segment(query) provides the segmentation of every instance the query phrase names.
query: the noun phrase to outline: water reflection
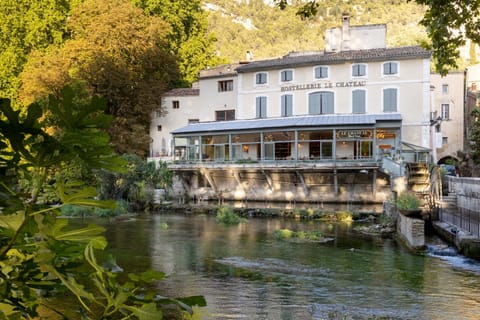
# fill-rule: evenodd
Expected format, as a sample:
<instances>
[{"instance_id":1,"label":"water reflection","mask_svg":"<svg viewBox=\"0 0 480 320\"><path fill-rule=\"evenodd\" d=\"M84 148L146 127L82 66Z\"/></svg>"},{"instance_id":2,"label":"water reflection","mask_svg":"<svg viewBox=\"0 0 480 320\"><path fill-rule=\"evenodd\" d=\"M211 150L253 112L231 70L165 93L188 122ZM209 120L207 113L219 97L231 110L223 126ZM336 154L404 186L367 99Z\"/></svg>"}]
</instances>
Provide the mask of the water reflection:
<instances>
[{"instance_id":1,"label":"water reflection","mask_svg":"<svg viewBox=\"0 0 480 320\"><path fill-rule=\"evenodd\" d=\"M203 215L164 214L140 217L133 221L124 221L106 224L110 249L117 258L117 262L128 272L151 268L165 272L169 276L158 285L161 292L173 296L204 295L209 306L198 310L198 318L205 319L366 319L382 317L389 319L477 319L480 312L480 263L470 261L471 269L464 263L462 269L450 261L426 254L414 255L397 245L394 240L369 238L354 232L350 225L325 223L316 221L305 222L292 220L259 218L249 219L248 223L232 226L218 225L211 216ZM336 240L328 244L309 243L300 244L276 240L273 235L274 231L284 228L307 231L320 230L328 237L332 237Z\"/></svg>"}]
</instances>

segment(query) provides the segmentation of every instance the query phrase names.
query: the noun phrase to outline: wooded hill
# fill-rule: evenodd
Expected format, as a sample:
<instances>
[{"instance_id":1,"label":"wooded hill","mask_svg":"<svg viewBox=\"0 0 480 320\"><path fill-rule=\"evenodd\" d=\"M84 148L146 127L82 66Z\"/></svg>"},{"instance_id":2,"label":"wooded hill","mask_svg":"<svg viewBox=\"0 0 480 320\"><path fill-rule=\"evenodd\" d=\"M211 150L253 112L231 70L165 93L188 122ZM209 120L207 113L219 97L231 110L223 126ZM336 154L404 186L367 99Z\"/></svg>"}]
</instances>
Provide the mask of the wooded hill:
<instances>
[{"instance_id":1,"label":"wooded hill","mask_svg":"<svg viewBox=\"0 0 480 320\"><path fill-rule=\"evenodd\" d=\"M296 14L297 6L289 6L284 11L272 5L272 1L254 0L207 0L202 2L204 8L208 13L209 30L217 37L216 47L220 56L232 62L245 60L247 50L251 51L255 59L260 59L281 56L293 51L323 50L325 42L324 35L326 29L341 26L341 19L342 13L347 13L351 16L350 25L381 24L387 24L387 46L398 46L417 45L427 39L426 33L423 27L418 24L424 14L424 8L415 3L404 0L321 0L318 16L310 20L302 20ZM293 1L300 5L303 1Z\"/></svg>"}]
</instances>

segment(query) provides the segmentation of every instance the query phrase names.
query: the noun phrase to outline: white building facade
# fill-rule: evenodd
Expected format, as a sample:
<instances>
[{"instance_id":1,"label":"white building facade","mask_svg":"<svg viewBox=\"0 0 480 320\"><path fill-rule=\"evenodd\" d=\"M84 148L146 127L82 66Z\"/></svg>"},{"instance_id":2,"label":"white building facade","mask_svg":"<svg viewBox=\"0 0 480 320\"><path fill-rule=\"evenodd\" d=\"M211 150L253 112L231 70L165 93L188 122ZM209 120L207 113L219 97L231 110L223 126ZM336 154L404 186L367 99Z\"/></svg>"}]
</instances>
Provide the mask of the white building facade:
<instances>
[{"instance_id":1,"label":"white building facade","mask_svg":"<svg viewBox=\"0 0 480 320\"><path fill-rule=\"evenodd\" d=\"M169 113L161 121L173 129L170 136L162 129L163 138L159 138L158 123L152 123L152 145L164 147L154 141L168 141L172 147L166 154L173 157L174 163L169 166L179 176L177 189L183 189L192 196L220 196L233 199L286 200L290 197L304 201L335 200L383 201L389 193L388 171L407 162L430 162L433 144L431 122L432 110L430 80L430 52L418 46L393 48L385 47L385 25L350 27L348 17L344 16L341 27L327 31L327 46L325 51L294 53L278 58L224 66L207 70L200 74L198 92L188 96L167 95L165 101L167 109L176 99L183 103L176 110L168 109ZM181 108L183 104L192 108L190 114Z\"/></svg>"}]
</instances>

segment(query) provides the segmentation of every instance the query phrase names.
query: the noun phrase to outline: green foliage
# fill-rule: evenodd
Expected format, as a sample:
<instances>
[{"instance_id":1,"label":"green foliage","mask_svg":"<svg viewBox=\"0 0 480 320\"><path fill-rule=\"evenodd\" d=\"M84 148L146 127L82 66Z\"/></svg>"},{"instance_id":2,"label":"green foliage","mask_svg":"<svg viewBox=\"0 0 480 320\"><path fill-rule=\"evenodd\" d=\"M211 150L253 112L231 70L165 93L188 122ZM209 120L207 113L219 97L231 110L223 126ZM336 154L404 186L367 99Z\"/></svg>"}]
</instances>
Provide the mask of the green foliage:
<instances>
[{"instance_id":1,"label":"green foliage","mask_svg":"<svg viewBox=\"0 0 480 320\"><path fill-rule=\"evenodd\" d=\"M322 51L325 47L324 35L326 29L341 26L341 15L346 12L351 14L351 25L376 24L387 24L387 46L398 46L417 45L428 40L424 27L418 25L425 11L423 7L406 1L361 0L345 1L327 0L317 1L318 6L316 15L310 19L300 19L297 12L304 2L300 1L293 1L283 11L261 0L243 2L220 0L209 1L222 9L209 12L209 24L212 30L216 32L217 40L216 44L219 54L231 61L243 61L247 50L251 51L256 59L261 59L282 56L292 51Z\"/></svg>"},{"instance_id":2,"label":"green foliage","mask_svg":"<svg viewBox=\"0 0 480 320\"><path fill-rule=\"evenodd\" d=\"M42 97L46 94L55 94L65 85L82 85L90 95L102 95L107 101L106 112L114 117L108 131L118 154L133 153L143 156L147 154L149 146L149 128L151 112L161 107L158 97L176 81L178 74L176 59L168 49L167 33L171 30L166 22L157 17L145 15L141 9L137 8L127 0L86 0L73 9L66 24L70 37L60 46L52 46L47 50L32 54L20 77L22 84L19 95L23 102L28 103Z\"/></svg>"},{"instance_id":3,"label":"green foliage","mask_svg":"<svg viewBox=\"0 0 480 320\"><path fill-rule=\"evenodd\" d=\"M418 209L420 205L420 201L418 197L412 192L402 192L402 193L398 195L396 202L395 202L398 209L405 210L409 210Z\"/></svg>"},{"instance_id":4,"label":"green foliage","mask_svg":"<svg viewBox=\"0 0 480 320\"><path fill-rule=\"evenodd\" d=\"M23 114L13 109L9 100L0 99L0 319L14 319L38 317L38 306L49 309L68 318L79 317L68 309L66 314L43 302L43 298L68 291L75 296L84 319L109 319L135 317L139 319L160 319L162 315L162 304L166 302L177 305L180 309L192 312L191 308L181 300L158 298L151 289L151 282L163 278L163 273L149 271L141 275L132 275L127 282L121 282L115 273L101 266L96 260L95 251L105 249L107 242L102 235L103 228L93 225L75 229L68 226L68 219L58 219L59 209L63 206L92 206L113 209L114 202L97 200L95 188L88 186L80 176L73 177L65 174L64 168L70 168L73 163L87 171L98 169L121 170L126 163L116 156L109 147L108 137L104 131L109 122L103 112L105 102L95 98L89 101L77 98L71 89L65 88L58 99L50 96L48 100L30 105ZM46 189L58 200L55 206L41 201ZM192 303L205 304L201 297L193 297L185 301Z\"/></svg>"},{"instance_id":5,"label":"green foliage","mask_svg":"<svg viewBox=\"0 0 480 320\"><path fill-rule=\"evenodd\" d=\"M158 16L170 24L171 28L168 34L169 43L168 45L170 49L179 59L180 81L177 82L177 86L183 87L197 80L199 71L227 62L225 60L218 57L215 51L215 45L216 37L210 32L206 13L202 8L202 1L198 0L179 0L175 1L167 0L132 0L136 5L144 10L147 14Z\"/></svg>"},{"instance_id":6,"label":"green foliage","mask_svg":"<svg viewBox=\"0 0 480 320\"><path fill-rule=\"evenodd\" d=\"M319 231L294 231L287 229L279 229L281 230L276 230L274 233L275 238L281 240L289 240L293 239L293 240L316 241L321 241L325 239L324 235Z\"/></svg>"},{"instance_id":7,"label":"green foliage","mask_svg":"<svg viewBox=\"0 0 480 320\"><path fill-rule=\"evenodd\" d=\"M18 77L30 53L34 50L43 50L52 44L60 44L63 40L66 34L65 23L68 16L69 9L69 1L46 0L39 1L35 0L24 0L20 1L0 1L0 97L16 98L17 90L19 84Z\"/></svg>"},{"instance_id":8,"label":"green foliage","mask_svg":"<svg viewBox=\"0 0 480 320\"><path fill-rule=\"evenodd\" d=\"M160 188L167 190L172 187L173 179L173 173L167 167L166 162L160 161L156 167L155 162L148 162L135 155L124 155L120 157L128 163L126 172L118 173L107 171L100 171L97 175L100 185L99 195L101 199L123 199L137 204L140 206L145 206L153 201L153 189Z\"/></svg>"},{"instance_id":9,"label":"green foliage","mask_svg":"<svg viewBox=\"0 0 480 320\"><path fill-rule=\"evenodd\" d=\"M246 219L241 217L235 213L234 213L232 208L227 206L222 206L217 209L216 219L217 223L221 223L229 225L237 224L246 222Z\"/></svg>"},{"instance_id":10,"label":"green foliage","mask_svg":"<svg viewBox=\"0 0 480 320\"><path fill-rule=\"evenodd\" d=\"M471 129L470 128L469 138L472 143L471 150L471 155L473 160L476 164L480 164L480 108L476 107L473 111L471 115L471 116L474 121L473 121Z\"/></svg>"}]
</instances>

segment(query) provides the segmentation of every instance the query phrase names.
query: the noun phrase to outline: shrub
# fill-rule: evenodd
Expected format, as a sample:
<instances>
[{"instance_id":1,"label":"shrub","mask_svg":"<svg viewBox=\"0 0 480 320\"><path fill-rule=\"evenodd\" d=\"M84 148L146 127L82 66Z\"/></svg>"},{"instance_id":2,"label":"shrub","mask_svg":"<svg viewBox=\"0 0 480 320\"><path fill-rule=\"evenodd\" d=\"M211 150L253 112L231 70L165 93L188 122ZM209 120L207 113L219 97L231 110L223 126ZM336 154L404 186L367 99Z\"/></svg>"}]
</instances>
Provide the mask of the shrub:
<instances>
[{"instance_id":1,"label":"shrub","mask_svg":"<svg viewBox=\"0 0 480 320\"><path fill-rule=\"evenodd\" d=\"M217 213L216 218L217 223L232 224L237 224L242 223L246 221L247 220L241 217L232 211L234 210L230 207L224 206L222 206L217 209Z\"/></svg>"},{"instance_id":2,"label":"shrub","mask_svg":"<svg viewBox=\"0 0 480 320\"><path fill-rule=\"evenodd\" d=\"M403 210L411 210L418 209L420 206L420 201L416 195L414 193L410 192L404 192L399 195L398 195L397 199L395 203L398 209Z\"/></svg>"}]
</instances>

